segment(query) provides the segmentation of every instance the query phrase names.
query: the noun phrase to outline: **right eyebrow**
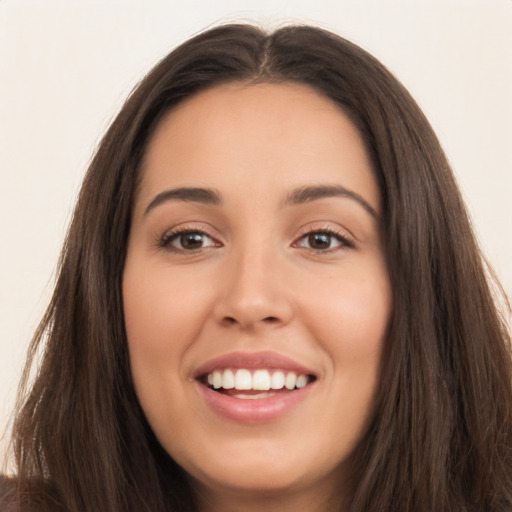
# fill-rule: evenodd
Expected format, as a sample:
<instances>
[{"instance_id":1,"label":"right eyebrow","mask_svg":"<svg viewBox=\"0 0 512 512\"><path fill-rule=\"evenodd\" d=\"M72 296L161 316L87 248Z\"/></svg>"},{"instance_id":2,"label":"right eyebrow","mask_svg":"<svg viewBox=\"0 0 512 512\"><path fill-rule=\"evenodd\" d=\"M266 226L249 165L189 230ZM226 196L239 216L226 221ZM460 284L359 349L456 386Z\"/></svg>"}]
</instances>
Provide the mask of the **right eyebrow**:
<instances>
[{"instance_id":1,"label":"right eyebrow","mask_svg":"<svg viewBox=\"0 0 512 512\"><path fill-rule=\"evenodd\" d=\"M168 201L178 201L197 202L205 204L219 205L223 202L220 195L217 191L208 188L192 187L182 187L178 188L166 190L156 195L147 206L144 212L144 216L145 216L156 207Z\"/></svg>"}]
</instances>

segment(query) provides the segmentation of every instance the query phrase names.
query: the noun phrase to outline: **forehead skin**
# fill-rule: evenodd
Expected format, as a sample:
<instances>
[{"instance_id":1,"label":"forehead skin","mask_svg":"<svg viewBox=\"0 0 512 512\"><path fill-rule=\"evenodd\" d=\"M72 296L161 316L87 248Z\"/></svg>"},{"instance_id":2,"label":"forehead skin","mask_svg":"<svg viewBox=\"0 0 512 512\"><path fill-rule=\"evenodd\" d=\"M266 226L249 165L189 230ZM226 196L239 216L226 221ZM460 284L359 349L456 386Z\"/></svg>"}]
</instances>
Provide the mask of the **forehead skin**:
<instances>
[{"instance_id":1,"label":"forehead skin","mask_svg":"<svg viewBox=\"0 0 512 512\"><path fill-rule=\"evenodd\" d=\"M314 168L351 168L353 172L343 176L344 186L356 192L364 191L363 197L378 213L381 207L379 190L374 175L367 170L373 168L360 133L344 112L332 101L308 86L293 83L279 84L262 83L258 84L227 84L204 91L184 101L163 118L150 141L144 160L139 199L136 209L140 211L157 194L169 186L168 179L171 173L173 183L189 184L192 173L195 186L216 186L220 189L234 185L232 173L222 172L236 165L241 179L251 175L251 195L265 192L264 188L269 186L268 180L259 180L257 175L270 170L276 186L289 182L308 183L314 182ZM212 184L212 170L216 180Z\"/></svg>"}]
</instances>

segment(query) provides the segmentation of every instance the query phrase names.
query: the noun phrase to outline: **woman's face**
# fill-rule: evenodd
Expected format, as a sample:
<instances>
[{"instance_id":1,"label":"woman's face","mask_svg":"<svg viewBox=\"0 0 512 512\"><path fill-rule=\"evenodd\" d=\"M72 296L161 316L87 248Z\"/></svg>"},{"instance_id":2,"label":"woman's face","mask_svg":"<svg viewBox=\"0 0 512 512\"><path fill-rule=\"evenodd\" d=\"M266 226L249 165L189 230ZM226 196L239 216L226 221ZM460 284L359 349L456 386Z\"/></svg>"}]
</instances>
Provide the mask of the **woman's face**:
<instances>
[{"instance_id":1,"label":"woman's face","mask_svg":"<svg viewBox=\"0 0 512 512\"><path fill-rule=\"evenodd\" d=\"M203 92L182 104L161 122L149 144L135 206L123 282L124 305L131 367L137 396L151 426L163 447L189 474L203 492L284 492L337 489L347 470L345 462L360 439L371 414L392 302L389 280L379 226L380 197L368 155L354 125L334 103L305 86L289 84L262 84L254 85L227 85Z\"/></svg>"}]
</instances>

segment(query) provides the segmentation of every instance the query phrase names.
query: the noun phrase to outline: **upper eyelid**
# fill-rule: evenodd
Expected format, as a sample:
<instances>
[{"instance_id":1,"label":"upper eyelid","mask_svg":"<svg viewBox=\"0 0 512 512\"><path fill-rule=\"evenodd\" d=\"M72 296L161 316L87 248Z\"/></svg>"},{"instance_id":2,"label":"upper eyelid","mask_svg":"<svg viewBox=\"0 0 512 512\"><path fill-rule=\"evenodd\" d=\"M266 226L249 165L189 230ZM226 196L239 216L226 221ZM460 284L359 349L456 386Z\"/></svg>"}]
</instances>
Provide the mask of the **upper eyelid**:
<instances>
[{"instance_id":1,"label":"upper eyelid","mask_svg":"<svg viewBox=\"0 0 512 512\"><path fill-rule=\"evenodd\" d=\"M173 238L188 233L200 233L210 238L214 243L214 245L223 244L219 237L212 233L213 228L205 228L204 224L199 227L198 223L193 222L191 223L183 223L166 230L161 234L156 236L155 244L157 248L164 248L170 245Z\"/></svg>"},{"instance_id":2,"label":"upper eyelid","mask_svg":"<svg viewBox=\"0 0 512 512\"><path fill-rule=\"evenodd\" d=\"M202 230L192 229L181 229L174 231L173 230L165 232L162 238L165 239L170 239L181 235L194 234L198 234L203 235L213 240L216 240L213 236L206 232Z\"/></svg>"},{"instance_id":3,"label":"upper eyelid","mask_svg":"<svg viewBox=\"0 0 512 512\"><path fill-rule=\"evenodd\" d=\"M225 245L226 239L220 235L216 229L202 222L185 222L177 225L164 231L161 235L157 237L158 243L160 245L169 240L174 236L187 233L201 233L210 238L217 244ZM357 240L350 230L338 225L334 226L330 225L327 221L315 221L304 225L298 229L298 233L292 240L292 245L296 244L303 237L313 233L326 233L339 238L353 245Z\"/></svg>"},{"instance_id":4,"label":"upper eyelid","mask_svg":"<svg viewBox=\"0 0 512 512\"><path fill-rule=\"evenodd\" d=\"M326 233L337 238L341 243L339 249L358 249L360 240L350 230L336 222L323 219L325 220L316 220L302 225L299 229L299 235L295 237L292 246L297 246L302 238L314 233ZM335 252L335 248L331 249L321 250L317 250L326 254L330 252Z\"/></svg>"},{"instance_id":5,"label":"upper eyelid","mask_svg":"<svg viewBox=\"0 0 512 512\"><path fill-rule=\"evenodd\" d=\"M181 223L175 226L164 231L162 235L162 238L169 236L172 236L176 234L187 233L193 233L195 232L204 234L212 238L217 239L219 236L213 233L214 229L202 223L190 222L192 223Z\"/></svg>"},{"instance_id":6,"label":"upper eyelid","mask_svg":"<svg viewBox=\"0 0 512 512\"><path fill-rule=\"evenodd\" d=\"M348 229L337 224L333 227L329 222L329 224L324 221L316 222L306 224L299 229L299 235L297 239L302 236L307 235L313 233L317 233L324 232L347 239L351 241L356 241L357 237Z\"/></svg>"},{"instance_id":7,"label":"upper eyelid","mask_svg":"<svg viewBox=\"0 0 512 512\"><path fill-rule=\"evenodd\" d=\"M297 246L303 239L312 234L326 234L335 238L340 242L340 246L343 246L347 248L354 248L355 246L354 242L352 238L343 234L327 229L313 230L305 233L300 236L293 242L292 246ZM324 250L316 249L312 249L319 252L328 252L333 250L333 248Z\"/></svg>"}]
</instances>

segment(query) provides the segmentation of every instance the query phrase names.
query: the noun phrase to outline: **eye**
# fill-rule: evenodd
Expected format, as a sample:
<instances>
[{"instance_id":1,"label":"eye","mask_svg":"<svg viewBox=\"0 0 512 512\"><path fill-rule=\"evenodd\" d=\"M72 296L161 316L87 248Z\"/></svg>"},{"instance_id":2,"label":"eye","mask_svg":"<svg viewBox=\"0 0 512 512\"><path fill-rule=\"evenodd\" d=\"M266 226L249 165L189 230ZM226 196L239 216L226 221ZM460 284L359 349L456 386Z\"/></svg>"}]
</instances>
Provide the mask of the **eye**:
<instances>
[{"instance_id":1,"label":"eye","mask_svg":"<svg viewBox=\"0 0 512 512\"><path fill-rule=\"evenodd\" d=\"M329 231L324 230L320 231L316 231L310 232L300 237L298 241L294 245L304 248L311 249L318 252L326 252L343 247L353 247L352 243L345 237L340 234Z\"/></svg>"},{"instance_id":2,"label":"eye","mask_svg":"<svg viewBox=\"0 0 512 512\"><path fill-rule=\"evenodd\" d=\"M217 246L218 244L207 234L201 231L193 230L184 230L175 232L167 233L160 242L161 247L183 252L196 251L209 247Z\"/></svg>"}]
</instances>

